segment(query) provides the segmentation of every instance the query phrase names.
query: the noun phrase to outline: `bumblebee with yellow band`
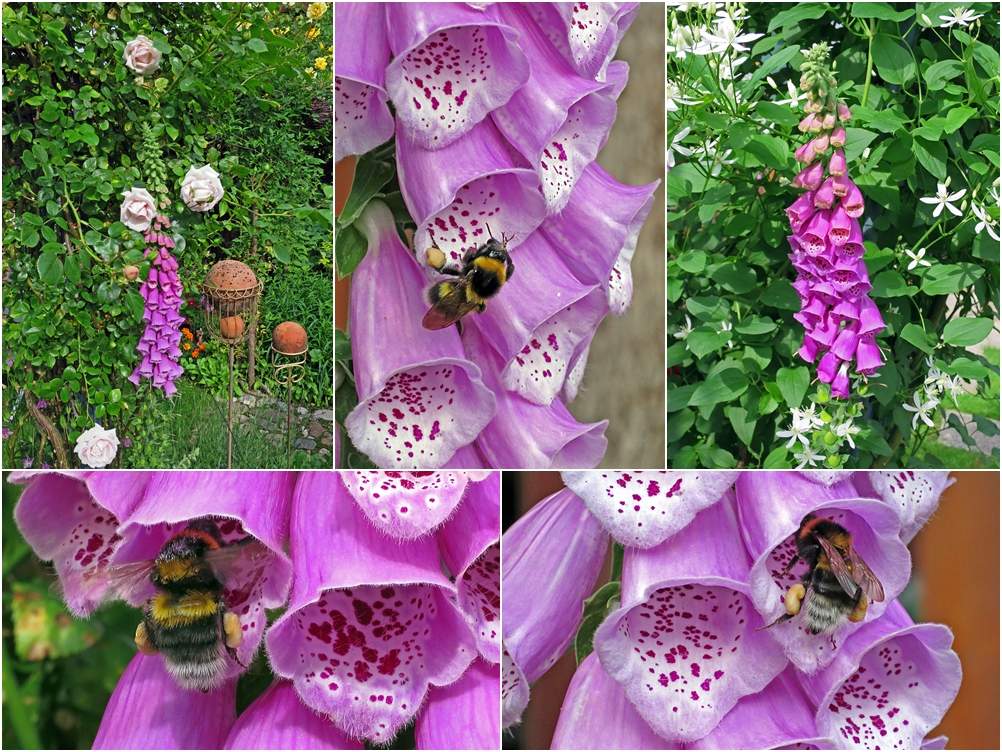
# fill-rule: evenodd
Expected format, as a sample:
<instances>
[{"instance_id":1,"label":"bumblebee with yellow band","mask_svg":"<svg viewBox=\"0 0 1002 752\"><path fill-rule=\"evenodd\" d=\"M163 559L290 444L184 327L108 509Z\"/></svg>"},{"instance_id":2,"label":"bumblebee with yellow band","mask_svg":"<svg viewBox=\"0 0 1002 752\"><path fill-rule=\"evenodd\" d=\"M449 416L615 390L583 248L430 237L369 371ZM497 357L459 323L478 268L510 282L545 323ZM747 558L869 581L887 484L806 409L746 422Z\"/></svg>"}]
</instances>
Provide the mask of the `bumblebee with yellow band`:
<instances>
[{"instance_id":1,"label":"bumblebee with yellow band","mask_svg":"<svg viewBox=\"0 0 1002 752\"><path fill-rule=\"evenodd\" d=\"M209 691L225 679L229 659L238 662L236 649L242 643L243 630L238 616L229 609L224 597L227 571L240 555L254 557L265 554L263 545L251 536L230 544L224 544L216 522L200 518L166 541L155 560L109 567L101 575L109 578L113 589L125 597L151 583L157 592L145 605L143 620L137 627L135 641L140 651L149 656L162 655L168 672L183 688Z\"/></svg>"},{"instance_id":2,"label":"bumblebee with yellow band","mask_svg":"<svg viewBox=\"0 0 1002 752\"><path fill-rule=\"evenodd\" d=\"M514 273L514 265L506 249L509 239L503 233L501 242L491 236L483 246L469 248L463 256L462 270L445 267L445 255L435 247L430 248L427 255L429 264L442 273L460 277L455 281L442 281L429 288L427 295L431 307L423 318L423 327L432 330L442 329L455 323L472 311L483 313L486 309L487 300L496 295Z\"/></svg>"}]
</instances>

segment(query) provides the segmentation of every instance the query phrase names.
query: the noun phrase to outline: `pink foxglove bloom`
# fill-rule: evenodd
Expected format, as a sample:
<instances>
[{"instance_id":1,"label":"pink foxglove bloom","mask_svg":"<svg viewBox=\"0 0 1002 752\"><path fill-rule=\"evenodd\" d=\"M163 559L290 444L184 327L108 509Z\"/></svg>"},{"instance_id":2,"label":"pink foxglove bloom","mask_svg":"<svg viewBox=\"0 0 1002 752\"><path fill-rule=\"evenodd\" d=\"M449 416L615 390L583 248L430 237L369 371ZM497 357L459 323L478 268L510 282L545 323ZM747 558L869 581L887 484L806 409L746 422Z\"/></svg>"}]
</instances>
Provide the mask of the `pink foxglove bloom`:
<instances>
[{"instance_id":1,"label":"pink foxglove bloom","mask_svg":"<svg viewBox=\"0 0 1002 752\"><path fill-rule=\"evenodd\" d=\"M267 633L269 657L277 675L291 680L298 696L311 709L328 717L351 738L386 743L420 711L433 713L425 733L448 749L462 745L466 730L454 722L448 725L441 707L467 707L466 726L496 723L498 691L485 688L486 676L496 676L500 657L498 540L500 523L499 476L496 472L480 482L470 477L442 479L428 473L344 474L305 473L300 479L291 503L290 549L295 571L290 606ZM370 507L396 510L389 518L418 514L429 523L421 537L395 541L386 534L399 528L399 520L374 518L356 501L361 496ZM440 502L437 489L454 489L462 485L466 489L448 522L437 522L425 513ZM450 694L431 696L431 690L456 684ZM391 500L383 505L384 487Z\"/></svg>"},{"instance_id":2,"label":"pink foxglove bloom","mask_svg":"<svg viewBox=\"0 0 1002 752\"><path fill-rule=\"evenodd\" d=\"M914 624L896 599L911 575L906 542L931 515L948 480L945 473L820 471L816 472L745 472L654 548L624 547L619 608L613 599L591 642L595 649L581 661L564 698L551 749L659 749L874 748L941 748L944 740L924 738L940 721L957 694L962 673L949 630L940 624ZM793 551L792 535L807 512L835 519L852 533L854 547L884 585L886 600L870 604L863 621L842 625L833 634L807 635L800 617L760 630L784 612L783 594L805 571L802 563L783 573ZM548 656L572 638L558 639L551 625L582 614L569 603L591 593L579 583L593 579L593 561L566 543L583 540L595 523L578 515L579 530L573 529L574 515L562 513L558 528L534 524L535 508L506 533L504 551L508 557L508 534L533 532L531 545L517 545L521 571L538 570L548 598L508 597L520 588L505 589L504 635L519 634L523 645L549 644ZM504 655L504 724L515 722L529 698L520 664ZM600 487L604 473L593 471L589 474ZM570 511L572 496L556 495ZM590 639L582 629L575 647ZM552 499L540 503L554 510Z\"/></svg>"},{"instance_id":3,"label":"pink foxglove bloom","mask_svg":"<svg viewBox=\"0 0 1002 752\"><path fill-rule=\"evenodd\" d=\"M267 621L266 609L285 604L293 567L284 552L290 502L295 479L295 473L239 472L161 473L43 472L12 473L11 482L27 484L15 510L15 522L38 556L54 562L71 612L84 617L115 591L104 571L110 566L154 559L165 542L195 519L213 519L225 543L251 536L264 546L240 548L222 594L228 608L239 617L244 640L236 650L237 662L227 657L223 683L208 694L182 689L166 669L163 657L137 654L114 690L95 742L95 748L220 748L235 719L235 679L249 666L260 645ZM151 583L120 594L139 607L156 594Z\"/></svg>"},{"instance_id":4,"label":"pink foxglove bloom","mask_svg":"<svg viewBox=\"0 0 1002 752\"><path fill-rule=\"evenodd\" d=\"M397 178L405 207L417 226L411 252L396 239L396 226L387 210L377 220L367 211L356 224L369 240L367 255L353 275L350 312L359 406L345 424L353 443L381 468L489 466L590 467L599 463L605 450L604 423L580 424L566 411L584 375L591 340L605 315L624 313L632 295L631 260L657 184L635 188L617 183L594 163L616 117L616 100L627 83L627 66L611 59L636 12L636 3L584 6L404 4L373 5L345 3L336 8L339 22L351 18L357 32L336 55L337 157L365 152L395 136ZM461 270L464 254L485 244L491 235L503 238L516 270L482 313L469 313L457 327L419 331L429 305L422 292L445 276L429 263L429 252L444 255L446 270ZM392 316L385 311L389 297L398 298Z\"/></svg>"},{"instance_id":5,"label":"pink foxglove bloom","mask_svg":"<svg viewBox=\"0 0 1002 752\"><path fill-rule=\"evenodd\" d=\"M866 377L875 374L884 361L874 340L884 327L871 328L858 325L862 310L874 307L868 295L871 287L863 258L862 235L858 220L863 211L863 194L850 179L842 147L846 141L844 129L836 126L834 111L819 112L822 132L810 142L819 153L834 145L836 150L828 163L829 178L823 180L824 164L821 160L810 165L794 178L792 186L814 190L813 199L817 212L810 218L806 216L803 193L787 211L793 232L790 241L793 252L789 257L799 273L795 287L801 302L801 312L794 317L803 324L814 344L797 352L812 364L820 353L818 378L831 385L831 394L842 399L849 397L849 370L854 361L856 372ZM834 108L840 121L847 122L850 112L844 105L818 95L814 88L823 79L829 91L834 89L834 77L811 70L803 79L808 93L809 109ZM812 112L808 117L814 125L819 117Z\"/></svg>"},{"instance_id":6,"label":"pink foxglove bloom","mask_svg":"<svg viewBox=\"0 0 1002 752\"><path fill-rule=\"evenodd\" d=\"M144 238L149 246L143 253L151 262L149 274L139 291L145 302L143 317L146 327L136 347L142 359L129 377L130 381L138 386L142 378L151 378L153 387L163 389L165 396L169 397L177 391L173 381L185 371L178 361L181 355L180 341L182 336L180 326L184 319L180 312L184 289L177 273L178 262L170 253L175 246L173 239L163 234L170 226L170 221L159 214Z\"/></svg>"}]
</instances>

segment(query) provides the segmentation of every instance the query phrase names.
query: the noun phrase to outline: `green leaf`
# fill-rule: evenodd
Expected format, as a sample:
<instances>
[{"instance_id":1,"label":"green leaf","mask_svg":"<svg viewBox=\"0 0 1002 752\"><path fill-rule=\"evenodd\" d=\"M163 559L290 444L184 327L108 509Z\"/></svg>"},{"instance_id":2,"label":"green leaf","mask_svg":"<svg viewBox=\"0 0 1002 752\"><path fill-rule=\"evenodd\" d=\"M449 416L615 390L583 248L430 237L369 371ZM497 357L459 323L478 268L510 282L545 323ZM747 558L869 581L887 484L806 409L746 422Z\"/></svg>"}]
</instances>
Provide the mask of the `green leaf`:
<instances>
[{"instance_id":1,"label":"green leaf","mask_svg":"<svg viewBox=\"0 0 1002 752\"><path fill-rule=\"evenodd\" d=\"M800 299L796 292L792 287L790 280L783 278L776 278L762 294L760 300L762 304L774 307L783 310L798 310L800 307Z\"/></svg>"},{"instance_id":2,"label":"green leaf","mask_svg":"<svg viewBox=\"0 0 1002 752\"><path fill-rule=\"evenodd\" d=\"M692 409L684 408L672 414L667 422L667 441L669 444L679 440L692 426L695 422L696 414Z\"/></svg>"},{"instance_id":3,"label":"green leaf","mask_svg":"<svg viewBox=\"0 0 1002 752\"><path fill-rule=\"evenodd\" d=\"M268 48L266 43L262 39L254 38L249 40L245 45L254 51L254 52L261 53L267 52Z\"/></svg>"},{"instance_id":4,"label":"green leaf","mask_svg":"<svg viewBox=\"0 0 1002 752\"><path fill-rule=\"evenodd\" d=\"M894 453L883 437L877 434L871 425L864 424L860 426L860 432L856 436L854 441L859 449L881 456L890 456Z\"/></svg>"},{"instance_id":5,"label":"green leaf","mask_svg":"<svg viewBox=\"0 0 1002 752\"><path fill-rule=\"evenodd\" d=\"M784 444L770 451L763 463L763 467L767 469L790 469L794 466L788 459L788 451Z\"/></svg>"},{"instance_id":6,"label":"green leaf","mask_svg":"<svg viewBox=\"0 0 1002 752\"><path fill-rule=\"evenodd\" d=\"M609 613L617 607L620 599L621 585L619 581L608 582L593 595L583 602L583 616L574 640L575 657L578 665L593 651L593 639L596 630Z\"/></svg>"},{"instance_id":7,"label":"green leaf","mask_svg":"<svg viewBox=\"0 0 1002 752\"><path fill-rule=\"evenodd\" d=\"M730 405L724 408L725 414L728 418L737 436L746 446L750 446L754 432L757 419L753 418L749 419L748 413L746 409L739 406Z\"/></svg>"},{"instance_id":8,"label":"green leaf","mask_svg":"<svg viewBox=\"0 0 1002 752\"><path fill-rule=\"evenodd\" d=\"M738 368L727 368L708 377L703 383L699 384L689 400L689 406L696 407L711 405L731 401L739 397L748 389L749 383L746 375Z\"/></svg>"},{"instance_id":9,"label":"green leaf","mask_svg":"<svg viewBox=\"0 0 1002 752\"><path fill-rule=\"evenodd\" d=\"M666 405L666 409L667 413L672 413L682 409L687 405L698 384L675 387L667 390Z\"/></svg>"},{"instance_id":10,"label":"green leaf","mask_svg":"<svg viewBox=\"0 0 1002 752\"><path fill-rule=\"evenodd\" d=\"M375 152L369 152L361 157L358 161L350 193L341 213L338 218L338 222L343 225L353 223L361 214L367 203L392 179L394 172L392 163L388 161L377 160L372 156Z\"/></svg>"},{"instance_id":11,"label":"green leaf","mask_svg":"<svg viewBox=\"0 0 1002 752\"><path fill-rule=\"evenodd\" d=\"M107 303L111 303L119 297L121 290L120 286L116 283L109 280L106 280L99 285L97 289L97 296L100 301Z\"/></svg>"},{"instance_id":12,"label":"green leaf","mask_svg":"<svg viewBox=\"0 0 1002 752\"><path fill-rule=\"evenodd\" d=\"M79 263L75 255L69 255L66 259L64 267L64 272L67 279L71 284L75 285L79 283L81 276L81 272Z\"/></svg>"},{"instance_id":13,"label":"green leaf","mask_svg":"<svg viewBox=\"0 0 1002 752\"><path fill-rule=\"evenodd\" d=\"M885 298L905 296L910 296L918 293L918 288L913 286L908 286L905 280L898 272L890 270L885 270L876 276L872 281L872 289L870 292L870 298Z\"/></svg>"},{"instance_id":14,"label":"green leaf","mask_svg":"<svg viewBox=\"0 0 1002 752\"><path fill-rule=\"evenodd\" d=\"M291 263L291 253L288 247L283 243L273 243L273 252L276 258L280 263L287 264Z\"/></svg>"},{"instance_id":15,"label":"green leaf","mask_svg":"<svg viewBox=\"0 0 1002 752\"><path fill-rule=\"evenodd\" d=\"M919 326L913 323L908 323L901 330L900 337L927 354L933 354L935 347L928 342L926 332Z\"/></svg>"},{"instance_id":16,"label":"green leaf","mask_svg":"<svg viewBox=\"0 0 1002 752\"><path fill-rule=\"evenodd\" d=\"M144 302L142 296L132 289L130 289L126 292L125 303L134 320L138 323L142 320L144 309Z\"/></svg>"},{"instance_id":17,"label":"green leaf","mask_svg":"<svg viewBox=\"0 0 1002 752\"><path fill-rule=\"evenodd\" d=\"M878 134L869 130L858 128L846 128L846 143L844 148L844 152L847 162L852 163L857 162L866 148L877 138Z\"/></svg>"},{"instance_id":18,"label":"green leaf","mask_svg":"<svg viewBox=\"0 0 1002 752\"><path fill-rule=\"evenodd\" d=\"M981 381L987 378L988 372L987 368L981 363L965 357L957 357L947 368L947 373L969 379Z\"/></svg>"},{"instance_id":19,"label":"green leaf","mask_svg":"<svg viewBox=\"0 0 1002 752\"><path fill-rule=\"evenodd\" d=\"M953 107L946 113L946 124L944 128L945 133L949 134L953 133L957 130L972 117L978 114L977 110L967 107Z\"/></svg>"},{"instance_id":20,"label":"green leaf","mask_svg":"<svg viewBox=\"0 0 1002 752\"><path fill-rule=\"evenodd\" d=\"M666 353L666 368L671 368L676 365L680 364L690 357L684 341L677 341L668 347Z\"/></svg>"},{"instance_id":21,"label":"green leaf","mask_svg":"<svg viewBox=\"0 0 1002 752\"><path fill-rule=\"evenodd\" d=\"M36 264L40 279L43 283L50 284L55 284L61 281L63 277L63 265L55 253L47 252L40 255Z\"/></svg>"},{"instance_id":22,"label":"green leaf","mask_svg":"<svg viewBox=\"0 0 1002 752\"><path fill-rule=\"evenodd\" d=\"M725 299L715 296L699 296L688 298L686 302L686 308L689 313L701 320L706 321L721 321L727 318L730 308L729 304Z\"/></svg>"},{"instance_id":23,"label":"green leaf","mask_svg":"<svg viewBox=\"0 0 1002 752\"><path fill-rule=\"evenodd\" d=\"M907 9L899 12L894 10L888 3L882 2L853 2L851 10L851 16L858 18L875 18L900 22L904 21L913 16L916 10L912 9Z\"/></svg>"},{"instance_id":24,"label":"green leaf","mask_svg":"<svg viewBox=\"0 0 1002 752\"><path fill-rule=\"evenodd\" d=\"M191 90L195 85L195 81L192 77L188 76L181 80L179 84L179 89L184 92Z\"/></svg>"},{"instance_id":25,"label":"green leaf","mask_svg":"<svg viewBox=\"0 0 1002 752\"><path fill-rule=\"evenodd\" d=\"M776 383L783 398L789 407L793 408L801 405L808 389L810 381L809 369L805 366L794 368L778 368Z\"/></svg>"},{"instance_id":26,"label":"green leaf","mask_svg":"<svg viewBox=\"0 0 1002 752\"><path fill-rule=\"evenodd\" d=\"M924 77L930 90L939 90L944 88L950 80L963 75L964 71L963 65L960 61L954 60L945 60L934 63L927 68L924 74Z\"/></svg>"},{"instance_id":27,"label":"green leaf","mask_svg":"<svg viewBox=\"0 0 1002 752\"><path fill-rule=\"evenodd\" d=\"M963 347L967 347L978 344L985 340L993 329L993 323L991 319L979 318L970 318L964 317L947 322L943 331L944 341L948 344Z\"/></svg>"},{"instance_id":28,"label":"green leaf","mask_svg":"<svg viewBox=\"0 0 1002 752\"><path fill-rule=\"evenodd\" d=\"M352 225L342 225L337 228L335 240L335 254L336 266L339 279L352 274L365 255L368 245L366 238Z\"/></svg>"},{"instance_id":29,"label":"green leaf","mask_svg":"<svg viewBox=\"0 0 1002 752\"><path fill-rule=\"evenodd\" d=\"M688 251L677 258L676 262L681 269L690 274L697 274L703 271L706 261L706 253L700 250Z\"/></svg>"},{"instance_id":30,"label":"green leaf","mask_svg":"<svg viewBox=\"0 0 1002 752\"><path fill-rule=\"evenodd\" d=\"M56 659L80 653L93 645L101 637L103 630L99 622L91 622L73 618L60 601L41 580L25 583L13 582L13 593L10 599L14 648L18 659L25 661L37 661L41 655L48 659Z\"/></svg>"},{"instance_id":31,"label":"green leaf","mask_svg":"<svg viewBox=\"0 0 1002 752\"><path fill-rule=\"evenodd\" d=\"M999 428L994 421L981 415L975 414L973 418L979 432L988 437L992 437L999 434Z\"/></svg>"},{"instance_id":32,"label":"green leaf","mask_svg":"<svg viewBox=\"0 0 1002 752\"><path fill-rule=\"evenodd\" d=\"M764 165L776 169L784 169L790 156L789 146L785 140L773 136L757 135L744 147L746 151L757 157Z\"/></svg>"},{"instance_id":33,"label":"green leaf","mask_svg":"<svg viewBox=\"0 0 1002 752\"><path fill-rule=\"evenodd\" d=\"M879 32L873 40L872 49L874 62L882 79L888 83L903 85L915 78L915 65L911 56L905 48L895 39Z\"/></svg>"},{"instance_id":34,"label":"green leaf","mask_svg":"<svg viewBox=\"0 0 1002 752\"><path fill-rule=\"evenodd\" d=\"M778 325L773 319L763 316L752 315L743 320L734 327L734 331L742 334L751 335L759 335L768 333L774 331Z\"/></svg>"},{"instance_id":35,"label":"green leaf","mask_svg":"<svg viewBox=\"0 0 1002 752\"><path fill-rule=\"evenodd\" d=\"M781 105L765 100L759 100L755 106L755 110L759 116L763 117L768 121L784 127L790 127L797 126L801 119L797 112L790 107Z\"/></svg>"},{"instance_id":36,"label":"green leaf","mask_svg":"<svg viewBox=\"0 0 1002 752\"><path fill-rule=\"evenodd\" d=\"M710 274L710 278L726 289L736 294L742 294L754 289L757 283L757 279L755 271L743 263L727 262L719 266Z\"/></svg>"},{"instance_id":37,"label":"green leaf","mask_svg":"<svg viewBox=\"0 0 1002 752\"><path fill-rule=\"evenodd\" d=\"M769 33L778 28L788 26L802 20L813 20L822 18L830 7L827 3L801 3L790 9L780 12L773 16L767 29Z\"/></svg>"},{"instance_id":38,"label":"green leaf","mask_svg":"<svg viewBox=\"0 0 1002 752\"><path fill-rule=\"evenodd\" d=\"M926 271L923 277L922 291L929 295L937 295L954 293L968 287L984 275L984 268L976 264L965 262L955 264L944 264L933 266Z\"/></svg>"},{"instance_id":39,"label":"green leaf","mask_svg":"<svg viewBox=\"0 0 1002 752\"><path fill-rule=\"evenodd\" d=\"M710 324L695 328L688 336L685 341L693 355L700 359L726 345L729 339L729 332L719 332Z\"/></svg>"},{"instance_id":40,"label":"green leaf","mask_svg":"<svg viewBox=\"0 0 1002 752\"><path fill-rule=\"evenodd\" d=\"M916 136L913 147L914 153L919 162L934 176L942 180L946 178L947 172L947 155L946 146L940 142L932 142Z\"/></svg>"}]
</instances>

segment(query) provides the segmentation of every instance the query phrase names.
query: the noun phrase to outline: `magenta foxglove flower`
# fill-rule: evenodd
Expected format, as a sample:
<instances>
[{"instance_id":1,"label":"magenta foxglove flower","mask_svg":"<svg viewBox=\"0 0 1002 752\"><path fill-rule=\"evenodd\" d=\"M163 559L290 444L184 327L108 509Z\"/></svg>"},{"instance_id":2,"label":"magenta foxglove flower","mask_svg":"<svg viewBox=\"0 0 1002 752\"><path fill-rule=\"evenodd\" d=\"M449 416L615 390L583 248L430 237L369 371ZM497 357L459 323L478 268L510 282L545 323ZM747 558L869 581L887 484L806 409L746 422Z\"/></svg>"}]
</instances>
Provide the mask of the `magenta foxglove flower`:
<instances>
[{"instance_id":1,"label":"magenta foxglove flower","mask_svg":"<svg viewBox=\"0 0 1002 752\"><path fill-rule=\"evenodd\" d=\"M592 637L594 651L581 661L565 696L551 749L601 749L943 748L945 740L923 738L938 723L957 694L962 675L949 630L941 625L912 623L895 597L910 576L910 560L901 536L909 536L933 512L947 480L941 473L746 472L653 547L624 547L619 605L610 601L606 617ZM804 570L799 566L788 579L782 573L792 553L791 537L807 512L835 519L851 533L854 547L883 584L887 599L870 605L862 621L837 630L834 635L805 636L799 618L765 628L782 610L782 593ZM524 580L547 598L510 597L521 588L506 588L503 627L508 648L510 634L520 632L523 645L559 645L552 624L582 613L567 593L577 590L589 597L591 588L578 584L594 577L591 560L564 546L591 530L595 519L579 517L579 531L567 512L552 526L532 524L535 508L504 535L506 564L511 531L533 531L534 541L516 546L522 571L538 571L539 582ZM503 724L515 723L529 699L528 680L518 661L506 653L502 661ZM593 475L594 487L605 488L604 472L567 473L567 480L581 485L580 475Z\"/></svg>"},{"instance_id":2,"label":"magenta foxglove flower","mask_svg":"<svg viewBox=\"0 0 1002 752\"><path fill-rule=\"evenodd\" d=\"M182 689L166 669L163 657L138 654L115 688L94 744L101 748L150 748L154 746L220 748L235 717L235 681L256 654L268 620L264 609L278 607L286 602L293 566L284 552L295 473L247 472L121 473L64 471L12 473L11 482L27 484L15 510L15 519L25 538L40 558L53 560L71 612L84 617L115 591L105 572L107 567L154 559L165 542L195 519L215 519L224 543L252 536L265 546L264 559L251 553L252 548L238 549L225 584L224 599L229 609L239 617L244 636L236 651L237 661L227 659L223 683L208 694ZM152 585L142 579L118 595L138 607L157 594Z\"/></svg>"},{"instance_id":3,"label":"magenta foxglove flower","mask_svg":"<svg viewBox=\"0 0 1002 752\"><path fill-rule=\"evenodd\" d=\"M565 489L538 503L505 532L502 548L502 576L505 593L502 625L505 645L502 692L502 722L505 727L517 721L529 699L528 687L557 661L570 643L581 621L581 602L590 595L607 551L609 538L579 498L570 489Z\"/></svg>"},{"instance_id":4,"label":"magenta foxglove flower","mask_svg":"<svg viewBox=\"0 0 1002 752\"><path fill-rule=\"evenodd\" d=\"M301 477L292 500L290 551L296 571L288 611L270 628L266 641L275 674L291 680L297 694L308 707L327 716L350 737L386 743L419 712L432 688L464 683L440 702L469 706L466 724L491 724L497 706L484 706L490 695L480 675L490 670L471 666L478 655L492 665L499 661L499 573L497 547L500 518L498 474L478 482L466 479L466 493L450 520L430 534L408 540L394 541L364 513L340 476L308 472ZM450 485L421 474L388 476L398 513L409 490L415 506L430 501L428 488L410 488L403 482L421 479L424 486L442 488ZM432 719L426 733L450 747L460 744L465 730L454 724L441 728ZM364 486L369 497L375 496L385 484L378 481ZM359 495L363 475L344 478ZM429 700L428 709L441 720L440 705Z\"/></svg>"},{"instance_id":5,"label":"magenta foxglove flower","mask_svg":"<svg viewBox=\"0 0 1002 752\"><path fill-rule=\"evenodd\" d=\"M849 109L834 96L837 87L834 76L823 68L828 46L816 46L809 52L801 87L808 91L807 116L801 123L801 131L818 134L797 151L798 161L812 162L793 180L792 186L807 190L787 210L793 232L789 239L793 252L789 257L799 274L793 286L801 300L801 310L793 316L805 327L806 335L798 355L812 364L822 355L817 367L818 378L831 386L831 394L844 399L849 397L849 371L854 361L856 373L872 376L884 362L874 338L885 328L879 312L867 294L871 287L863 255L862 235L858 219L863 210L863 197L857 186L849 179L844 151L845 132L836 122L835 113L843 123L850 117Z\"/></svg>"},{"instance_id":6,"label":"magenta foxglove flower","mask_svg":"<svg viewBox=\"0 0 1002 752\"><path fill-rule=\"evenodd\" d=\"M549 9L534 5L417 4L339 8L339 19L352 17L360 34L336 56L339 155L358 153L388 139L386 96L393 101L397 175L403 200L417 228L406 260L389 212L382 212L378 233L368 212L360 218L369 241L369 253L396 243L395 259L363 260L352 278L351 326L359 404L346 426L354 444L381 468L479 467L458 462L482 460L494 467L591 467L605 454L604 424L579 425L566 410L583 377L592 336L607 313L623 313L631 298L630 262L657 184L635 188L619 185L593 163L616 117L616 100L626 83L627 66L610 60L636 11L636 3ZM446 269L459 271L465 254L493 237L504 238L516 270L481 314L468 314L458 327L424 332L420 322L429 307L421 293L444 276L428 260L442 252ZM392 297L379 291L391 284Z\"/></svg>"},{"instance_id":7,"label":"magenta foxglove flower","mask_svg":"<svg viewBox=\"0 0 1002 752\"><path fill-rule=\"evenodd\" d=\"M217 748L206 744L202 747L236 750L255 749L270 750L287 749L365 749L363 744L349 737L328 720L303 704L296 693L290 681L278 678L250 705L230 727L223 746Z\"/></svg>"},{"instance_id":8,"label":"magenta foxglove flower","mask_svg":"<svg viewBox=\"0 0 1002 752\"><path fill-rule=\"evenodd\" d=\"M768 630L800 671L815 672L827 666L836 656L845 637L881 615L892 599L898 596L909 580L911 571L910 554L899 536L901 521L897 510L882 499L861 497L855 485L846 479L828 486L816 484L797 472L743 473L736 485L741 527L746 547L755 561L749 575L754 606L770 622L786 613L783 599L789 587L800 580L806 566L801 562L784 575L784 570L795 552L794 534L808 513L831 519L846 528L853 536L853 546L881 582L885 595L883 602L869 604L864 621L857 624L846 623L831 637L827 634L810 635L804 628L802 615Z\"/></svg>"},{"instance_id":9,"label":"magenta foxglove flower","mask_svg":"<svg viewBox=\"0 0 1002 752\"><path fill-rule=\"evenodd\" d=\"M177 273L177 260L169 253L175 244L171 238L162 233L170 227L170 220L159 214L144 237L149 246L143 254L152 261L147 279L139 290L145 302L143 319L148 324L136 348L141 355L141 361L129 377L130 381L138 386L143 378L151 378L153 387L163 389L165 396L169 397L177 391L173 381L185 371L178 361L182 353L180 342L182 335L179 327L185 318L179 313L183 298L183 288Z\"/></svg>"},{"instance_id":10,"label":"magenta foxglove flower","mask_svg":"<svg viewBox=\"0 0 1002 752\"><path fill-rule=\"evenodd\" d=\"M720 501L699 512L685 530L652 549L627 548L623 564L622 607L608 616L595 633L594 646L605 672L620 684L637 711L656 732L668 739L691 742L706 736L742 697L763 690L788 664L782 649L768 632L755 631L766 623L755 610L748 574L753 562L742 544L733 492L726 491Z\"/></svg>"}]
</instances>

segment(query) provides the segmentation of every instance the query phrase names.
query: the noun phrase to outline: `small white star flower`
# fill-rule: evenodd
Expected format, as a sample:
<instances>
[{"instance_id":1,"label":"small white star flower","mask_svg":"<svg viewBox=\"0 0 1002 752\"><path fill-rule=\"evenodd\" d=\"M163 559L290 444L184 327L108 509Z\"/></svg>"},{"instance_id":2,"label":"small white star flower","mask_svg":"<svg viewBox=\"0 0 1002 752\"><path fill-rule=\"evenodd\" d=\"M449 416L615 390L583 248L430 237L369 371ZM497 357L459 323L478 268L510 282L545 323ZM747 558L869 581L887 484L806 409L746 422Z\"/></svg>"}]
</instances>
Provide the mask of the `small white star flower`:
<instances>
[{"instance_id":1,"label":"small white star flower","mask_svg":"<svg viewBox=\"0 0 1002 752\"><path fill-rule=\"evenodd\" d=\"M686 324L680 327L679 331L673 334L674 338L681 340L685 340L691 332L693 328L692 323L689 316L686 313L685 318ZM689 348L688 343L686 347L687 351Z\"/></svg>"},{"instance_id":2,"label":"small white star flower","mask_svg":"<svg viewBox=\"0 0 1002 752\"><path fill-rule=\"evenodd\" d=\"M959 406L957 400L958 396L966 393L963 382L960 376L955 376L951 378L949 376L945 385L944 384L944 389L954 401L955 405Z\"/></svg>"},{"instance_id":3,"label":"small white star flower","mask_svg":"<svg viewBox=\"0 0 1002 752\"><path fill-rule=\"evenodd\" d=\"M996 230L998 223L988 212L985 208L981 207L976 204L972 204L972 209L979 221L975 228L975 233L980 234L983 229L987 229L990 236L999 241L1000 237Z\"/></svg>"},{"instance_id":4,"label":"small white star flower","mask_svg":"<svg viewBox=\"0 0 1002 752\"><path fill-rule=\"evenodd\" d=\"M953 206L951 202L957 201L966 194L966 189L962 189L955 193L949 194L947 185L943 183L938 183L938 189L935 197L925 197L918 199L924 203L933 204L937 205L933 213L933 217L939 217L945 207L956 216L961 216L962 212Z\"/></svg>"},{"instance_id":5,"label":"small white star flower","mask_svg":"<svg viewBox=\"0 0 1002 752\"><path fill-rule=\"evenodd\" d=\"M690 156L694 152L690 149L679 144L690 132L690 128L686 127L674 136L667 152L668 155L667 160L668 167L671 168L675 166L675 161L674 154L677 153L683 156Z\"/></svg>"},{"instance_id":6,"label":"small white star flower","mask_svg":"<svg viewBox=\"0 0 1002 752\"><path fill-rule=\"evenodd\" d=\"M920 248L917 253L910 250L905 249L904 253L912 260L906 268L910 271L919 266L931 267L931 263L927 260L924 259L926 248Z\"/></svg>"},{"instance_id":7,"label":"small white star flower","mask_svg":"<svg viewBox=\"0 0 1002 752\"><path fill-rule=\"evenodd\" d=\"M789 441L786 445L787 450L791 448L797 441L801 441L805 450L809 449L810 445L810 441L807 435L812 428L810 423L804 423L794 411L793 420L789 431L778 431L777 436L783 438L789 437Z\"/></svg>"},{"instance_id":8,"label":"small white star flower","mask_svg":"<svg viewBox=\"0 0 1002 752\"><path fill-rule=\"evenodd\" d=\"M966 9L962 6L951 9L951 15L941 15L939 18L945 22L939 28L948 28L955 24L964 27L971 25L976 20L983 16L980 14L975 14L973 10Z\"/></svg>"},{"instance_id":9,"label":"small white star flower","mask_svg":"<svg viewBox=\"0 0 1002 752\"><path fill-rule=\"evenodd\" d=\"M852 420L848 419L846 422L834 427L834 433L840 438L847 441L852 449L856 448L853 440L853 436L859 434L861 429L853 424Z\"/></svg>"},{"instance_id":10,"label":"small white star flower","mask_svg":"<svg viewBox=\"0 0 1002 752\"><path fill-rule=\"evenodd\" d=\"M723 18L717 18L715 22L717 34L706 33L704 40L710 44L712 53L722 53L730 48L738 52L745 52L749 50L743 43L756 40L765 35L760 33L754 34L741 34L734 22L728 15Z\"/></svg>"},{"instance_id":11,"label":"small white star flower","mask_svg":"<svg viewBox=\"0 0 1002 752\"><path fill-rule=\"evenodd\" d=\"M932 396L926 401L922 401L921 395L921 391L916 390L913 395L913 400L914 406L905 404L903 406L905 410L915 413L912 423L913 431L917 426L918 419L921 419L927 426L934 427L934 423L930 415L939 406L939 401Z\"/></svg>"},{"instance_id":12,"label":"small white star flower","mask_svg":"<svg viewBox=\"0 0 1002 752\"><path fill-rule=\"evenodd\" d=\"M802 463L796 468L797 470L804 469L808 464L812 467L816 467L816 462L824 462L824 456L816 453L811 448L805 448L804 453L795 453L794 458Z\"/></svg>"}]
</instances>

